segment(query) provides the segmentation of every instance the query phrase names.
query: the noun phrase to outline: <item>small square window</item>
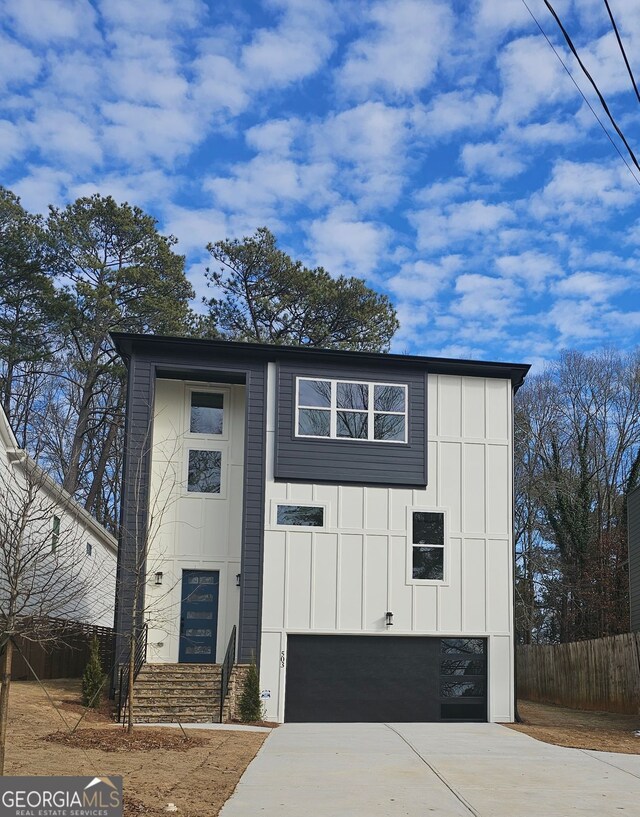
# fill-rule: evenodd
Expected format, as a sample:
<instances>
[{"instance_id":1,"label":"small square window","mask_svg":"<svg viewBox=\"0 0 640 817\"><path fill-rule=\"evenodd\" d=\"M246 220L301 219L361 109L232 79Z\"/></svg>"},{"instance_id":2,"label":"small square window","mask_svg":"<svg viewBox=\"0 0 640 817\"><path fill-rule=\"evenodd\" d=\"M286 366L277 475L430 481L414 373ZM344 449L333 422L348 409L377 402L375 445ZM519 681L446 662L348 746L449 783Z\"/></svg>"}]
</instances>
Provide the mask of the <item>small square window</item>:
<instances>
[{"instance_id":1,"label":"small square window","mask_svg":"<svg viewBox=\"0 0 640 817\"><path fill-rule=\"evenodd\" d=\"M224 398L222 394L218 393L204 392L199 392L193 391L191 397L190 432L198 434L222 434L223 430L223 416L224 412L223 407Z\"/></svg>"},{"instance_id":2,"label":"small square window","mask_svg":"<svg viewBox=\"0 0 640 817\"><path fill-rule=\"evenodd\" d=\"M208 450L190 450L188 464L188 492L219 494L221 490L221 469L222 455L220 451Z\"/></svg>"},{"instance_id":3,"label":"small square window","mask_svg":"<svg viewBox=\"0 0 640 817\"><path fill-rule=\"evenodd\" d=\"M326 410L299 408L298 434L306 436L325 437L330 437L330 411Z\"/></svg>"},{"instance_id":4,"label":"small square window","mask_svg":"<svg viewBox=\"0 0 640 817\"><path fill-rule=\"evenodd\" d=\"M365 383L337 382L337 409L347 409L368 410L369 389L369 385Z\"/></svg>"},{"instance_id":5,"label":"small square window","mask_svg":"<svg viewBox=\"0 0 640 817\"><path fill-rule=\"evenodd\" d=\"M444 515L441 513L414 511L413 516L413 544L416 545L420 544L437 545L443 546L444 542Z\"/></svg>"},{"instance_id":6,"label":"small square window","mask_svg":"<svg viewBox=\"0 0 640 817\"><path fill-rule=\"evenodd\" d=\"M368 415L362 412L348 411L337 411L337 436L341 438L362 439L368 439Z\"/></svg>"},{"instance_id":7,"label":"small square window","mask_svg":"<svg viewBox=\"0 0 640 817\"><path fill-rule=\"evenodd\" d=\"M91 556L92 554L92 544L89 542L87 542L86 545L86 554L87 556Z\"/></svg>"},{"instance_id":8,"label":"small square window","mask_svg":"<svg viewBox=\"0 0 640 817\"><path fill-rule=\"evenodd\" d=\"M298 384L298 402L299 406L325 408L329 408L331 404L331 382L322 380L299 379Z\"/></svg>"},{"instance_id":9,"label":"small square window","mask_svg":"<svg viewBox=\"0 0 640 817\"><path fill-rule=\"evenodd\" d=\"M403 413L405 410L405 386L383 385L374 385L374 410L384 412L399 412Z\"/></svg>"},{"instance_id":10,"label":"small square window","mask_svg":"<svg viewBox=\"0 0 640 817\"><path fill-rule=\"evenodd\" d=\"M324 508L321 506L277 505L277 525L287 525L313 527L322 527L324 523Z\"/></svg>"}]
</instances>

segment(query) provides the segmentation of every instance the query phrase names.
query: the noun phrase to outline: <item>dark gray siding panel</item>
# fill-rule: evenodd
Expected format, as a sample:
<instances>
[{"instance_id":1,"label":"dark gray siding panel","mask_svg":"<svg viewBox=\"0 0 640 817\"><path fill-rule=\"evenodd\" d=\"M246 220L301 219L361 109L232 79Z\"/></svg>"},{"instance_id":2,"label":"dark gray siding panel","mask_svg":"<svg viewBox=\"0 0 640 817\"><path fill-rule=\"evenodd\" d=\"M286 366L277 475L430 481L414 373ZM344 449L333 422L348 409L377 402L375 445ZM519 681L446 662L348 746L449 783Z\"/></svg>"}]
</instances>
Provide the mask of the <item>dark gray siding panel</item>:
<instances>
[{"instance_id":1,"label":"dark gray siding panel","mask_svg":"<svg viewBox=\"0 0 640 817\"><path fill-rule=\"evenodd\" d=\"M137 615L140 620L144 606L144 583L140 563L144 555L150 484L150 457L155 379L153 366L149 361L132 358L129 365L125 433L125 454L123 472L123 489L120 519L120 539L118 556L115 619L116 641L116 661L121 662L127 661L129 636L131 631L134 595L137 581L139 585L138 592Z\"/></svg>"},{"instance_id":2,"label":"dark gray siding panel","mask_svg":"<svg viewBox=\"0 0 640 817\"><path fill-rule=\"evenodd\" d=\"M316 363L305 365L290 363L280 363L277 368L277 426L275 460L275 479L295 481L423 486L427 483L427 376L423 369L394 372L373 367L338 367ZM408 384L409 431L407 444L299 438L295 436L295 376L306 376Z\"/></svg>"},{"instance_id":3,"label":"dark gray siding panel","mask_svg":"<svg viewBox=\"0 0 640 817\"><path fill-rule=\"evenodd\" d=\"M629 563L630 601L631 631L640 631L640 489L636 489L629 494L627 500L628 528Z\"/></svg>"}]
</instances>

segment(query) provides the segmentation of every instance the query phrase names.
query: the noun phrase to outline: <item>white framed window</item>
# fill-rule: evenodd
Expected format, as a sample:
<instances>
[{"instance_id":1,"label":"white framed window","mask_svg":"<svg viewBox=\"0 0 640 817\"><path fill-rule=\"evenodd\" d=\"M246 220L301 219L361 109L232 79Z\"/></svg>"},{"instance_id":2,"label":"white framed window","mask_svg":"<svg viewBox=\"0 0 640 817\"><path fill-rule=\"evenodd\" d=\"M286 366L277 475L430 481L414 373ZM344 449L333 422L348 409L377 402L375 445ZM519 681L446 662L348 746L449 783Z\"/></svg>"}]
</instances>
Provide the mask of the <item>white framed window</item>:
<instances>
[{"instance_id":1,"label":"white framed window","mask_svg":"<svg viewBox=\"0 0 640 817\"><path fill-rule=\"evenodd\" d=\"M446 547L447 536L446 525L446 514L444 510L419 508L408 508L408 537L409 541L408 580L412 583L445 583L448 569Z\"/></svg>"},{"instance_id":2,"label":"white framed window","mask_svg":"<svg viewBox=\"0 0 640 817\"><path fill-rule=\"evenodd\" d=\"M218 388L212 389L204 383L186 386L186 417L185 430L188 435L201 438L227 439L229 431L230 395L228 389Z\"/></svg>"},{"instance_id":3,"label":"white framed window","mask_svg":"<svg viewBox=\"0 0 640 817\"><path fill-rule=\"evenodd\" d=\"M407 443L408 411L408 388L406 384L340 380L305 377L297 377L296 390L295 435L301 437L398 443Z\"/></svg>"},{"instance_id":4,"label":"white framed window","mask_svg":"<svg viewBox=\"0 0 640 817\"><path fill-rule=\"evenodd\" d=\"M270 512L270 523L273 528L287 527L309 529L325 528L327 521L327 503L277 499L271 501Z\"/></svg>"},{"instance_id":5,"label":"white framed window","mask_svg":"<svg viewBox=\"0 0 640 817\"><path fill-rule=\"evenodd\" d=\"M223 498L225 491L225 475L223 451L213 448L203 448L189 447L186 451L186 474L185 487L187 494Z\"/></svg>"}]
</instances>

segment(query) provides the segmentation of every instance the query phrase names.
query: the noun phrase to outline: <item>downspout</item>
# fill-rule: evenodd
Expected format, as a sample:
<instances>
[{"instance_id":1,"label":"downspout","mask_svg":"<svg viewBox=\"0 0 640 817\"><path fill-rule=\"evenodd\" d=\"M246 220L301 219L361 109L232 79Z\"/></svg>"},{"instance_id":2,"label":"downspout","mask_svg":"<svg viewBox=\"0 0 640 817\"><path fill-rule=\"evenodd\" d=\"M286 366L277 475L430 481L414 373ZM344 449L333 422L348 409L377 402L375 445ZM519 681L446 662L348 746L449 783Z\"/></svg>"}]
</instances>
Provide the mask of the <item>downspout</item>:
<instances>
[{"instance_id":1,"label":"downspout","mask_svg":"<svg viewBox=\"0 0 640 817\"><path fill-rule=\"evenodd\" d=\"M511 484L512 540L513 579L512 583L513 646L513 670L514 684L513 688L514 720L517 724L523 722L518 710L518 697L517 693L518 687L517 645L516 630L516 565L515 516L515 397L519 387L522 385L524 378L518 383L512 385L511 435L512 456L511 457Z\"/></svg>"}]
</instances>

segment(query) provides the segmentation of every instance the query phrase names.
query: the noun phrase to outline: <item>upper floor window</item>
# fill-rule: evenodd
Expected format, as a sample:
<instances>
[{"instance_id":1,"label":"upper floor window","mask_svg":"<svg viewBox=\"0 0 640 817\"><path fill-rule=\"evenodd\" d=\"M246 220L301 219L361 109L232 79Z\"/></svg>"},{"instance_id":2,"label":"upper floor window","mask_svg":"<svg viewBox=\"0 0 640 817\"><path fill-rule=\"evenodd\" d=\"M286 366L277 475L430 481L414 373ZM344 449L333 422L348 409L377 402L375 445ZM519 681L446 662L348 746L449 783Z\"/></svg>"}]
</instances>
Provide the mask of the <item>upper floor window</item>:
<instances>
[{"instance_id":1,"label":"upper floor window","mask_svg":"<svg viewBox=\"0 0 640 817\"><path fill-rule=\"evenodd\" d=\"M190 432L196 434L211 434L220 435L223 431L224 407L224 397L222 393L191 391L190 396Z\"/></svg>"},{"instance_id":2,"label":"upper floor window","mask_svg":"<svg viewBox=\"0 0 640 817\"><path fill-rule=\"evenodd\" d=\"M407 442L407 386L403 384L391 384L306 378L297 378L296 418L296 436L395 442Z\"/></svg>"}]
</instances>

